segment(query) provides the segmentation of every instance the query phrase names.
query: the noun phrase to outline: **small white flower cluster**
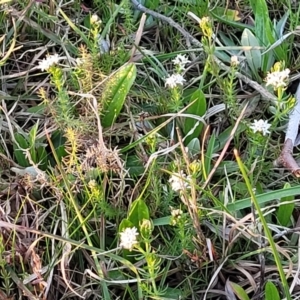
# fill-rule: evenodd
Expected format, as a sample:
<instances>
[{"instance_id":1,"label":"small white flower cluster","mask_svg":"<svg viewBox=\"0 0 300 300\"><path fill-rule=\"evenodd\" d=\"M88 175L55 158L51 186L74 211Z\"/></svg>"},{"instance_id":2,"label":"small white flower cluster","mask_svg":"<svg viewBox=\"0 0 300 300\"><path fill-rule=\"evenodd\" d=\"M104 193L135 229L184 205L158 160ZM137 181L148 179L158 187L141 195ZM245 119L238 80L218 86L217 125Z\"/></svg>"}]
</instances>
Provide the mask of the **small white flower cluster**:
<instances>
[{"instance_id":1,"label":"small white flower cluster","mask_svg":"<svg viewBox=\"0 0 300 300\"><path fill-rule=\"evenodd\" d=\"M135 227L129 228L129 227L124 230L124 231L120 233L120 247L132 251L134 245L138 244L137 237L140 234L137 232L137 228Z\"/></svg>"},{"instance_id":2,"label":"small white flower cluster","mask_svg":"<svg viewBox=\"0 0 300 300\"><path fill-rule=\"evenodd\" d=\"M93 24L99 25L103 22L99 19L98 15L94 14L93 14L90 19L90 23Z\"/></svg>"},{"instance_id":3,"label":"small white flower cluster","mask_svg":"<svg viewBox=\"0 0 300 300\"><path fill-rule=\"evenodd\" d=\"M273 86L274 90L278 90L279 88L283 88L287 86L287 82L289 77L290 71L289 69L286 69L282 71L276 71L269 73L268 74L266 78L266 83L267 87L269 85Z\"/></svg>"},{"instance_id":4,"label":"small white flower cluster","mask_svg":"<svg viewBox=\"0 0 300 300\"><path fill-rule=\"evenodd\" d=\"M174 88L179 85L183 85L186 80L184 79L182 75L178 74L172 74L171 76L167 77L165 82L165 86L170 88Z\"/></svg>"},{"instance_id":5,"label":"small white flower cluster","mask_svg":"<svg viewBox=\"0 0 300 300\"><path fill-rule=\"evenodd\" d=\"M269 121L265 121L261 119L259 120L254 120L254 124L253 122L251 126L250 124L250 127L253 131L254 133L259 132L261 132L264 136L269 133L271 132L268 130L271 126L272 125L267 122Z\"/></svg>"},{"instance_id":6,"label":"small white flower cluster","mask_svg":"<svg viewBox=\"0 0 300 300\"><path fill-rule=\"evenodd\" d=\"M237 56L233 55L235 56L231 56L231 66L235 67L239 65L239 61Z\"/></svg>"},{"instance_id":7,"label":"small white flower cluster","mask_svg":"<svg viewBox=\"0 0 300 300\"><path fill-rule=\"evenodd\" d=\"M53 54L55 55L50 55L46 57L46 58L39 62L39 64L38 68L42 70L40 71L46 71L53 65L58 63L60 59L59 55L57 54Z\"/></svg>"},{"instance_id":8,"label":"small white flower cluster","mask_svg":"<svg viewBox=\"0 0 300 300\"><path fill-rule=\"evenodd\" d=\"M185 80L181 74L185 69L186 64L187 64L190 62L186 56L181 54L180 54L176 56L176 58L171 62L173 62L176 68L177 73L170 75L165 79L165 86L170 88L172 89L180 85L182 86L186 80Z\"/></svg>"},{"instance_id":9,"label":"small white flower cluster","mask_svg":"<svg viewBox=\"0 0 300 300\"><path fill-rule=\"evenodd\" d=\"M184 71L185 69L186 64L190 63L190 59L189 61L188 58L184 55L179 54L179 55L176 56L172 61L177 68L181 71Z\"/></svg>"},{"instance_id":10,"label":"small white flower cluster","mask_svg":"<svg viewBox=\"0 0 300 300\"><path fill-rule=\"evenodd\" d=\"M183 213L184 212L180 209L173 209L172 207L171 211L171 215L172 217L171 221L171 225L173 225L173 226L177 224L179 219L181 219L181 217Z\"/></svg>"},{"instance_id":11,"label":"small white flower cluster","mask_svg":"<svg viewBox=\"0 0 300 300\"><path fill-rule=\"evenodd\" d=\"M181 173L173 173L170 178L169 181L169 182L171 185L172 190L176 192L179 191L186 189L190 189L190 185L189 182L191 178L188 176L182 171L179 172Z\"/></svg>"}]
</instances>

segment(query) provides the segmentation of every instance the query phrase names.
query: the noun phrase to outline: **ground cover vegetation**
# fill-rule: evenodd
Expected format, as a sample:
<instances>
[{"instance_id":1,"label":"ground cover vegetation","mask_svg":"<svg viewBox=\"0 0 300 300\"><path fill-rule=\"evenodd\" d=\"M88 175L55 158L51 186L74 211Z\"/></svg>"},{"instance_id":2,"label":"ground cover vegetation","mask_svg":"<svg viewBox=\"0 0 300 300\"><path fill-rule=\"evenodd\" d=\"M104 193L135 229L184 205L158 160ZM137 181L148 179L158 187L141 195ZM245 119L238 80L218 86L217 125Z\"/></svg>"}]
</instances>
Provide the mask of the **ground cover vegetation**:
<instances>
[{"instance_id":1,"label":"ground cover vegetation","mask_svg":"<svg viewBox=\"0 0 300 300\"><path fill-rule=\"evenodd\" d=\"M299 61L299 2L290 0L208 1L192 0L94 0L86 1L0 0L1 87L0 101L0 299L274 299L299 299L299 178L297 139L293 139L290 151L282 150L291 129L297 136L298 124L288 127L289 118L298 114L294 108L300 100L300 89L297 93ZM292 164L286 157L291 154Z\"/></svg>"}]
</instances>

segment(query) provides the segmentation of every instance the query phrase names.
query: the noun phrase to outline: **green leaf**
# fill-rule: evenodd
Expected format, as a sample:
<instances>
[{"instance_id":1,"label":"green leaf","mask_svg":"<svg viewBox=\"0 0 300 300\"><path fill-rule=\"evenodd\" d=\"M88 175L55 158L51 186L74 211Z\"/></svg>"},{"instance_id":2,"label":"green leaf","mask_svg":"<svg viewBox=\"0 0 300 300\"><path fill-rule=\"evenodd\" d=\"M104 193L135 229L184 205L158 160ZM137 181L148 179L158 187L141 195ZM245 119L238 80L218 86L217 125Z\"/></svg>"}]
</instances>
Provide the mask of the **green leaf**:
<instances>
[{"instance_id":1,"label":"green leaf","mask_svg":"<svg viewBox=\"0 0 300 300\"><path fill-rule=\"evenodd\" d=\"M271 20L269 14L268 6L265 0L250 0L251 5L255 16L255 34L260 43L261 46L267 47L274 43L278 39L275 35L275 29L273 29ZM277 60L282 60L287 61L287 52L280 46L275 49L262 56L262 63L261 68L263 72L269 71L275 61L274 54L275 53L277 57Z\"/></svg>"},{"instance_id":2,"label":"green leaf","mask_svg":"<svg viewBox=\"0 0 300 300\"><path fill-rule=\"evenodd\" d=\"M143 219L149 220L150 219L149 210L145 202L141 199L136 199L132 204L128 215L128 219L139 231L140 227L140 223L141 221L142 223Z\"/></svg>"},{"instance_id":3,"label":"green leaf","mask_svg":"<svg viewBox=\"0 0 300 300\"><path fill-rule=\"evenodd\" d=\"M245 291L242 287L237 284L233 282L229 282L230 285L235 295L241 300L250 300L250 299Z\"/></svg>"},{"instance_id":4,"label":"green leaf","mask_svg":"<svg viewBox=\"0 0 300 300\"><path fill-rule=\"evenodd\" d=\"M56 154L59 161L61 161L63 157L67 155L67 153L65 149L65 145L66 139L63 134L63 133L59 131L54 131L51 137L51 138Z\"/></svg>"},{"instance_id":5,"label":"green leaf","mask_svg":"<svg viewBox=\"0 0 300 300\"><path fill-rule=\"evenodd\" d=\"M113 74L111 78L108 81L104 90L102 94L102 99L101 99L103 106L101 122L104 127L108 127L112 125L119 114L124 104L127 95L131 87L135 80L136 76L136 67L134 63L129 63L120 68L117 72Z\"/></svg>"},{"instance_id":6,"label":"green leaf","mask_svg":"<svg viewBox=\"0 0 300 300\"><path fill-rule=\"evenodd\" d=\"M286 226L289 224L295 205L293 202L291 203L280 205L277 211L277 218L279 222L282 226ZM280 200L281 204L283 202L289 202L294 200L294 197L292 196L285 196L287 197L282 197ZM284 189L290 188L292 186L288 183L287 183L284 185Z\"/></svg>"},{"instance_id":7,"label":"green leaf","mask_svg":"<svg viewBox=\"0 0 300 300\"><path fill-rule=\"evenodd\" d=\"M241 19L241 17L239 15L239 11L230 9L223 7L222 7L218 6L220 7L216 7L210 12L212 12L220 17L225 21L229 21L233 22L240 21Z\"/></svg>"},{"instance_id":8,"label":"green leaf","mask_svg":"<svg viewBox=\"0 0 300 300\"><path fill-rule=\"evenodd\" d=\"M38 122L34 124L34 125L30 130L28 137L28 141L30 149L30 152L31 158L34 163L38 163L37 159L37 155L35 147L37 133L39 122Z\"/></svg>"},{"instance_id":9,"label":"green leaf","mask_svg":"<svg viewBox=\"0 0 300 300\"><path fill-rule=\"evenodd\" d=\"M275 285L270 281L269 280L266 284L265 289L265 300L280 300L279 292L278 291Z\"/></svg>"},{"instance_id":10,"label":"green leaf","mask_svg":"<svg viewBox=\"0 0 300 300\"><path fill-rule=\"evenodd\" d=\"M133 228L134 226L134 224L127 219L123 219L120 224L119 227L119 233L120 233L126 229L127 228Z\"/></svg>"},{"instance_id":11,"label":"green leaf","mask_svg":"<svg viewBox=\"0 0 300 300\"><path fill-rule=\"evenodd\" d=\"M154 226L161 226L170 225L171 223L171 216L165 216L167 217L163 217L156 219L154 219L153 222Z\"/></svg>"},{"instance_id":12,"label":"green leaf","mask_svg":"<svg viewBox=\"0 0 300 300\"><path fill-rule=\"evenodd\" d=\"M47 108L46 104L40 104L40 105L29 107L27 110L27 112L34 114L43 114L41 115L45 114L46 108Z\"/></svg>"},{"instance_id":13,"label":"green leaf","mask_svg":"<svg viewBox=\"0 0 300 300\"><path fill-rule=\"evenodd\" d=\"M271 201L277 200L283 197L294 196L300 194L300 186L293 186L295 187L286 188L273 191L264 193L265 194L257 195L256 194L256 198L259 204L265 204ZM237 201L233 203L228 204L226 208L228 209L228 211L234 212L243 209L251 207L251 198L246 198Z\"/></svg>"},{"instance_id":14,"label":"green leaf","mask_svg":"<svg viewBox=\"0 0 300 300\"><path fill-rule=\"evenodd\" d=\"M20 133L16 133L15 132L14 137L17 143L14 143L13 146L14 151L14 155L16 159L18 164L23 167L27 167L31 165L29 163L23 152L23 149L27 149L29 148L29 144L25 137Z\"/></svg>"},{"instance_id":15,"label":"green leaf","mask_svg":"<svg viewBox=\"0 0 300 300\"><path fill-rule=\"evenodd\" d=\"M202 116L206 113L206 100L204 95L202 91L200 90L196 90L192 95L190 101L190 103L194 101L195 101L186 111L187 114L193 114L201 117ZM197 138L198 138L201 132L203 127L203 123L196 120L192 118L186 118L185 121L183 130L185 135L187 135L192 129L193 131L190 135L186 137L185 141L185 145L187 145L192 139Z\"/></svg>"},{"instance_id":16,"label":"green leaf","mask_svg":"<svg viewBox=\"0 0 300 300\"><path fill-rule=\"evenodd\" d=\"M233 126L230 126L221 133L220 134L216 139L214 151L215 153L221 151L224 147L228 140L230 136ZM238 136L239 134L247 129L247 125L243 124L239 124L238 128L236 132L235 136Z\"/></svg>"},{"instance_id":17,"label":"green leaf","mask_svg":"<svg viewBox=\"0 0 300 300\"><path fill-rule=\"evenodd\" d=\"M261 67L261 50L259 49L260 45L259 41L258 40L250 30L246 29L245 29L242 34L241 43L242 46L246 48L244 52L247 60L247 63L251 70L253 74L255 79L261 82L261 79L258 73L258 71ZM258 49L253 49L256 48Z\"/></svg>"},{"instance_id":18,"label":"green leaf","mask_svg":"<svg viewBox=\"0 0 300 300\"><path fill-rule=\"evenodd\" d=\"M142 163L140 159L136 156L135 155L133 156L127 156L125 164L126 164L126 168L131 176L139 176L143 174L145 170L145 168Z\"/></svg>"},{"instance_id":19,"label":"green leaf","mask_svg":"<svg viewBox=\"0 0 300 300\"><path fill-rule=\"evenodd\" d=\"M204 166L203 164L204 170L203 170L205 173L207 177L211 170L211 164L213 160L214 149L215 147L216 137L214 133L210 136L206 152L204 156Z\"/></svg>"},{"instance_id":20,"label":"green leaf","mask_svg":"<svg viewBox=\"0 0 300 300\"><path fill-rule=\"evenodd\" d=\"M192 156L197 155L199 154L201 150L200 146L200 142L198 138L195 138L191 140L187 146L187 147L189 151L192 155Z\"/></svg>"},{"instance_id":21,"label":"green leaf","mask_svg":"<svg viewBox=\"0 0 300 300\"><path fill-rule=\"evenodd\" d=\"M217 14L213 11L210 12L210 13L214 18L215 19L222 23L232 26L234 28L246 29L246 28L251 30L252 28L253 30L253 26L244 23L233 21L228 18L227 19Z\"/></svg>"}]
</instances>

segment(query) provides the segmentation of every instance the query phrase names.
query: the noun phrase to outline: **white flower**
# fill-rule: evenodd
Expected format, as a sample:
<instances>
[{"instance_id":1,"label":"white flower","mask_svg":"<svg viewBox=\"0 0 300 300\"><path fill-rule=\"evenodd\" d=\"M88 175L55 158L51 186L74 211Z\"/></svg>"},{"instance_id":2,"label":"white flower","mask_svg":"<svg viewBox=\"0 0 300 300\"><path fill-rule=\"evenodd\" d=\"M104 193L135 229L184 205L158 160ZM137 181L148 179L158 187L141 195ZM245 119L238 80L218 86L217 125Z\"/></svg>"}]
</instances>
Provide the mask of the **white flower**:
<instances>
[{"instance_id":1,"label":"white flower","mask_svg":"<svg viewBox=\"0 0 300 300\"><path fill-rule=\"evenodd\" d=\"M133 228L127 228L122 232L120 234L120 247L127 249L131 251L133 249L134 245L138 243L137 239L136 238L139 234L136 227L131 227Z\"/></svg>"},{"instance_id":2,"label":"white flower","mask_svg":"<svg viewBox=\"0 0 300 300\"><path fill-rule=\"evenodd\" d=\"M184 212L180 209L172 209L171 211L171 215L176 218L176 217L179 218L180 218L183 213Z\"/></svg>"},{"instance_id":3,"label":"white flower","mask_svg":"<svg viewBox=\"0 0 300 300\"><path fill-rule=\"evenodd\" d=\"M273 86L274 90L276 90L280 88L286 87L289 76L290 70L288 69L286 69L282 71L275 71L271 73L268 73L267 77L266 78L266 83L267 87L269 85Z\"/></svg>"},{"instance_id":4,"label":"white flower","mask_svg":"<svg viewBox=\"0 0 300 300\"><path fill-rule=\"evenodd\" d=\"M58 63L60 59L59 55L57 54L53 54L55 55L50 55L46 57L46 58L39 62L39 64L38 68L42 70L40 71L46 71L53 65Z\"/></svg>"},{"instance_id":5,"label":"white flower","mask_svg":"<svg viewBox=\"0 0 300 300\"><path fill-rule=\"evenodd\" d=\"M233 55L235 56L231 56L231 66L235 66L234 67L239 65L239 61L237 56Z\"/></svg>"},{"instance_id":6,"label":"white flower","mask_svg":"<svg viewBox=\"0 0 300 300\"><path fill-rule=\"evenodd\" d=\"M179 85L183 85L183 84L186 80L184 79L182 75L178 74L173 74L167 78L166 79L165 86L170 88L174 88Z\"/></svg>"},{"instance_id":7,"label":"white flower","mask_svg":"<svg viewBox=\"0 0 300 300\"><path fill-rule=\"evenodd\" d=\"M94 14L93 14L90 19L90 22L91 24L96 23L100 20L99 19L98 15Z\"/></svg>"},{"instance_id":8,"label":"white flower","mask_svg":"<svg viewBox=\"0 0 300 300\"><path fill-rule=\"evenodd\" d=\"M189 189L190 187L190 185L188 181L190 180L190 176L186 176L186 174L182 171L179 172L181 173L173 173L170 178L169 181L171 185L172 190L176 191L180 191L185 189Z\"/></svg>"},{"instance_id":9,"label":"white flower","mask_svg":"<svg viewBox=\"0 0 300 300\"><path fill-rule=\"evenodd\" d=\"M175 226L177 224L183 213L184 212L180 209L175 209L171 208L171 214L172 216L171 221L171 225Z\"/></svg>"},{"instance_id":10,"label":"white flower","mask_svg":"<svg viewBox=\"0 0 300 300\"><path fill-rule=\"evenodd\" d=\"M186 56L181 54L178 54L174 60L173 58L172 62L174 63L174 65L178 66L179 70L182 71L185 69L185 65L189 63L190 62Z\"/></svg>"},{"instance_id":11,"label":"white flower","mask_svg":"<svg viewBox=\"0 0 300 300\"><path fill-rule=\"evenodd\" d=\"M258 132L262 132L263 136L271 132L268 130L271 126L272 125L267 122L269 121L265 121L261 119L259 120L254 120L254 124L253 122L251 126L249 126L253 131L254 133Z\"/></svg>"}]
</instances>

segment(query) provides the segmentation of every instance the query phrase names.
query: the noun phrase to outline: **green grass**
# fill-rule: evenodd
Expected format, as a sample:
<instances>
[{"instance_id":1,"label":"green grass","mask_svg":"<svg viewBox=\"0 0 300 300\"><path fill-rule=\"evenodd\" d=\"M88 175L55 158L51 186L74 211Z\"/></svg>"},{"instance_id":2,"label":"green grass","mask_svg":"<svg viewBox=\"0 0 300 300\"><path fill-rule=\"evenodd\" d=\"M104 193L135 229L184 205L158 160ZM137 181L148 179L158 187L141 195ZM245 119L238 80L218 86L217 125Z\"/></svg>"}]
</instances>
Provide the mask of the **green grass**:
<instances>
[{"instance_id":1,"label":"green grass","mask_svg":"<svg viewBox=\"0 0 300 300\"><path fill-rule=\"evenodd\" d=\"M273 163L281 156L289 114L295 103L292 77L298 74L299 56L296 28L299 24L300 7L292 1L241 1L234 6L227 1L144 1L142 7L134 0L86 1L0 1L1 88L0 95L0 299L173 299L297 299L298 245L299 186L295 171ZM284 86L274 87L266 81L267 76L290 68L289 76L284 79ZM261 119L270 125L260 131L255 122ZM298 158L296 147L294 157Z\"/></svg>"}]
</instances>

